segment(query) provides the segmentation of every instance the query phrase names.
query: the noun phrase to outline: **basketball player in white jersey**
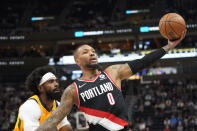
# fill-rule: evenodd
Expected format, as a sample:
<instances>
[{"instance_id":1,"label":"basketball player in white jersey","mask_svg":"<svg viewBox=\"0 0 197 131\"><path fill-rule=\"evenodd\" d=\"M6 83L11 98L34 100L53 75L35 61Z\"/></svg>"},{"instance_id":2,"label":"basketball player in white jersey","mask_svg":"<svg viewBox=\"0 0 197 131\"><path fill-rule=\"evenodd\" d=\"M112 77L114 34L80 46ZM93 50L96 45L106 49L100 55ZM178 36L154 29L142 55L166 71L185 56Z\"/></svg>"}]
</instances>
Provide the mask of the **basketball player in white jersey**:
<instances>
[{"instance_id":1,"label":"basketball player in white jersey","mask_svg":"<svg viewBox=\"0 0 197 131\"><path fill-rule=\"evenodd\" d=\"M59 105L60 103L56 100L60 94L59 84L55 75L55 69L54 69L50 67L40 67L36 69L27 77L26 84L26 85L34 94L34 95L25 101L19 108L17 121L15 125L15 127L13 131L35 131L43 121L49 117L52 113ZM68 121L66 116L65 115L63 119L55 128L55 130L64 131L72 131L71 125Z\"/></svg>"}]
</instances>

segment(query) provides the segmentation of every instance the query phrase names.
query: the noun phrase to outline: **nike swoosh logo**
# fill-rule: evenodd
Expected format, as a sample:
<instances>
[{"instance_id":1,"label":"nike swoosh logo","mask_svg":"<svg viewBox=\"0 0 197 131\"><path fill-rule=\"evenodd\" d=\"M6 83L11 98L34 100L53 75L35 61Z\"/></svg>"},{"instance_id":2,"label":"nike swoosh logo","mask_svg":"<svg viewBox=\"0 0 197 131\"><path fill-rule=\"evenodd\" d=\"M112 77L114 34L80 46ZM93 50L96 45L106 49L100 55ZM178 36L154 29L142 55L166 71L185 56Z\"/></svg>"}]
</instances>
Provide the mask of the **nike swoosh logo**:
<instances>
[{"instance_id":1,"label":"nike swoosh logo","mask_svg":"<svg viewBox=\"0 0 197 131\"><path fill-rule=\"evenodd\" d=\"M81 85L79 85L79 88L83 87L83 86L87 84L85 83Z\"/></svg>"}]
</instances>

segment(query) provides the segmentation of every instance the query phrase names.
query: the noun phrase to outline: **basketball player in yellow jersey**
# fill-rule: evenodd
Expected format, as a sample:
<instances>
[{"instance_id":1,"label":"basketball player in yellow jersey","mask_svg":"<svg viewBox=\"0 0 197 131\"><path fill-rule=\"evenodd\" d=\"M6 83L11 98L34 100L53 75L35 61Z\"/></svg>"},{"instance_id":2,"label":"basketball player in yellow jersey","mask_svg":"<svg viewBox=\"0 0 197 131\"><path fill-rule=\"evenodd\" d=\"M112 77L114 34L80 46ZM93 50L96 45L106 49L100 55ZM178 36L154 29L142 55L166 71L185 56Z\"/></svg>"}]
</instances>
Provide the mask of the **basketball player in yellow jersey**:
<instances>
[{"instance_id":1,"label":"basketball player in yellow jersey","mask_svg":"<svg viewBox=\"0 0 197 131\"><path fill-rule=\"evenodd\" d=\"M54 69L50 67L40 67L36 69L27 77L26 84L26 85L34 94L34 95L25 101L19 108L17 121L15 125L15 127L13 131L32 131L36 130L43 121L48 118L57 107L59 104L59 102L55 100L61 95L59 87L59 84L55 75L55 69ZM57 125L57 130L62 131L72 131L71 125L70 124L67 119L67 117L66 117Z\"/></svg>"}]
</instances>

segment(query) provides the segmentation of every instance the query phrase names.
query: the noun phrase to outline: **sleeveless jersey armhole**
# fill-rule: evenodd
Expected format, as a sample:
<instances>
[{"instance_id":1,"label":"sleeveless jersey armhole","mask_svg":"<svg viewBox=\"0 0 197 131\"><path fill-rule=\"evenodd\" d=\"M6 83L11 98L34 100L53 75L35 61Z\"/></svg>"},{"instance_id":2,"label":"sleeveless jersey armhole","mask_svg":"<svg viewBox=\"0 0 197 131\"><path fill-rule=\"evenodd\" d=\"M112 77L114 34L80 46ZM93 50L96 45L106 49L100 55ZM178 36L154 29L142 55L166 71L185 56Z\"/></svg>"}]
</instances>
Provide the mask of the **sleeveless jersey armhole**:
<instances>
[{"instance_id":1,"label":"sleeveless jersey armhole","mask_svg":"<svg viewBox=\"0 0 197 131\"><path fill-rule=\"evenodd\" d=\"M113 80L109 74L105 69L104 72L114 85L121 91L121 89L115 82L114 80L113 82Z\"/></svg>"},{"instance_id":2,"label":"sleeveless jersey armhole","mask_svg":"<svg viewBox=\"0 0 197 131\"><path fill-rule=\"evenodd\" d=\"M80 102L79 97L78 90L77 86L75 82L73 82L73 86L74 85L77 98L78 103L77 105L78 109L80 106Z\"/></svg>"}]
</instances>

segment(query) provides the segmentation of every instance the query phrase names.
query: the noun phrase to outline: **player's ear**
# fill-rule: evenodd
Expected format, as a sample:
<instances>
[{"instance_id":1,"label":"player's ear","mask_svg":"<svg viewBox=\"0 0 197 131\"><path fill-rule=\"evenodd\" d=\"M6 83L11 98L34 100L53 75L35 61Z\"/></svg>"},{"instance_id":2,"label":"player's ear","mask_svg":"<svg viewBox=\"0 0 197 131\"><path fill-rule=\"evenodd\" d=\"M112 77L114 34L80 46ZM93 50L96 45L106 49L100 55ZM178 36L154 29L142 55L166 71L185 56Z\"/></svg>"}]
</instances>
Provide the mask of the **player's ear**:
<instances>
[{"instance_id":1,"label":"player's ear","mask_svg":"<svg viewBox=\"0 0 197 131\"><path fill-rule=\"evenodd\" d=\"M78 66L80 65L80 62L78 58L76 58L75 61Z\"/></svg>"},{"instance_id":2,"label":"player's ear","mask_svg":"<svg viewBox=\"0 0 197 131\"><path fill-rule=\"evenodd\" d=\"M39 92L43 92L43 90L42 86L37 86L37 88Z\"/></svg>"}]
</instances>

